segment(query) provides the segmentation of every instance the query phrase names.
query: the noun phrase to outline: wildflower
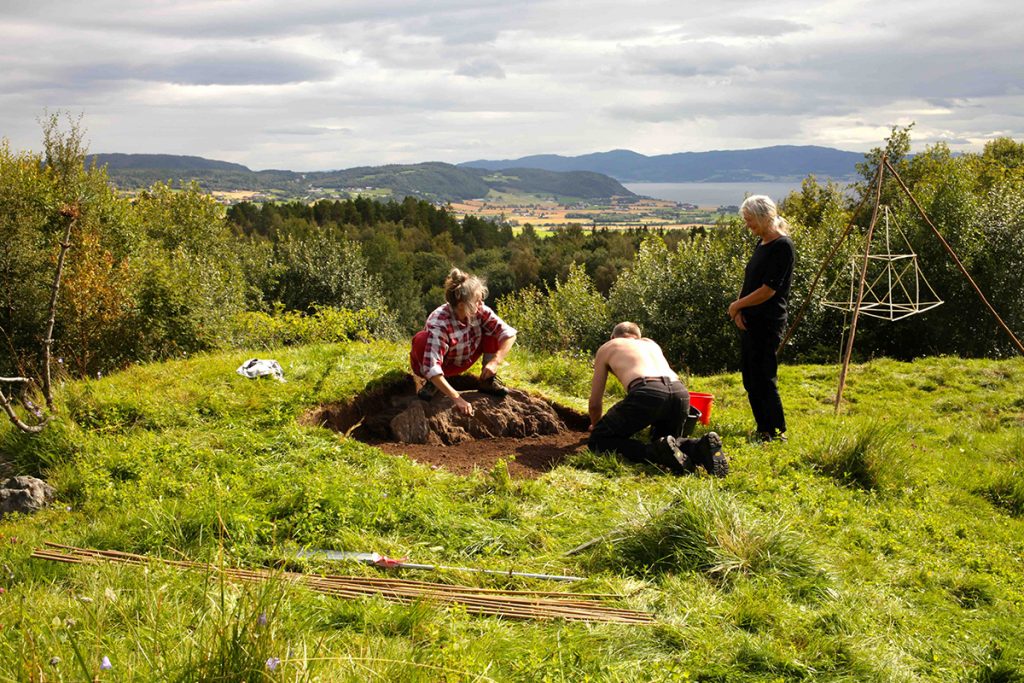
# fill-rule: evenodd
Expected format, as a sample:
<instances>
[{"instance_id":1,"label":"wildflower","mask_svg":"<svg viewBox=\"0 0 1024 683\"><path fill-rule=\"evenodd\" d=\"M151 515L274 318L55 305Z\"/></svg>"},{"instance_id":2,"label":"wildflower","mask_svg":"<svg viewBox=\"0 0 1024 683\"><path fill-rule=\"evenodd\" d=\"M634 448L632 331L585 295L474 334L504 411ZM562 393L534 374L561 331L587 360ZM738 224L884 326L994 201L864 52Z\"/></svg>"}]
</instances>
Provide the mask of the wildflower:
<instances>
[{"instance_id":1,"label":"wildflower","mask_svg":"<svg viewBox=\"0 0 1024 683\"><path fill-rule=\"evenodd\" d=\"M49 663L50 666L55 668L60 664L61 660L59 656L54 656L50 658Z\"/></svg>"},{"instance_id":2,"label":"wildflower","mask_svg":"<svg viewBox=\"0 0 1024 683\"><path fill-rule=\"evenodd\" d=\"M6 591L6 589L2 587L0 587L0 595L3 595Z\"/></svg>"},{"instance_id":3,"label":"wildflower","mask_svg":"<svg viewBox=\"0 0 1024 683\"><path fill-rule=\"evenodd\" d=\"M269 670L274 671L281 662L281 659L277 657L270 657L266 662L266 666Z\"/></svg>"},{"instance_id":4,"label":"wildflower","mask_svg":"<svg viewBox=\"0 0 1024 683\"><path fill-rule=\"evenodd\" d=\"M267 616L265 612L263 612L259 615L258 620L258 624L261 626L266 626L268 622Z\"/></svg>"},{"instance_id":5,"label":"wildflower","mask_svg":"<svg viewBox=\"0 0 1024 683\"><path fill-rule=\"evenodd\" d=\"M103 656L101 661L100 668L102 670L108 670L112 669L112 665L109 658L107 656Z\"/></svg>"}]
</instances>

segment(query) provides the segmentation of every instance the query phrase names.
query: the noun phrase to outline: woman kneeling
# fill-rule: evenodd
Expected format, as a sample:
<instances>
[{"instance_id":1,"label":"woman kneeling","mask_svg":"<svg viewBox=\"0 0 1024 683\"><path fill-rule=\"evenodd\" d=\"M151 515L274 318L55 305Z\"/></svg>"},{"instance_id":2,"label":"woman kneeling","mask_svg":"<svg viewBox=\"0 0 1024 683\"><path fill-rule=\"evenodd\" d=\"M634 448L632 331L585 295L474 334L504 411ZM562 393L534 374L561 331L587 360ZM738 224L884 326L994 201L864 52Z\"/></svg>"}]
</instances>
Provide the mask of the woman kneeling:
<instances>
[{"instance_id":1,"label":"woman kneeling","mask_svg":"<svg viewBox=\"0 0 1024 683\"><path fill-rule=\"evenodd\" d=\"M480 357L482 361L479 391L502 399L509 393L497 376L497 369L514 344L517 331L506 323L490 308L483 303L488 294L486 284L482 279L453 267L445 282L445 303L428 315L424 328L413 337L410 361L413 372L427 382L417 395L424 400L429 400L439 391L451 398L458 410L469 415L473 415L473 406L459 395L445 378L465 373Z\"/></svg>"}]
</instances>

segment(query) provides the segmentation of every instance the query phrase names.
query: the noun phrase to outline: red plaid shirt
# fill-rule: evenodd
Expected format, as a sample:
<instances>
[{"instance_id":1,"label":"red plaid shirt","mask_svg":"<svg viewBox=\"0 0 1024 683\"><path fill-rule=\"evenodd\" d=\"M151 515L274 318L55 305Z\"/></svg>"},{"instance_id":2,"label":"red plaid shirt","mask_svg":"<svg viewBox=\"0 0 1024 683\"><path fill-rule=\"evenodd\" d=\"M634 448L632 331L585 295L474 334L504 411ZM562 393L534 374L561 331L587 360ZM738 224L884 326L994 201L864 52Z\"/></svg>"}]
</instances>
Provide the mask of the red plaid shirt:
<instances>
[{"instance_id":1,"label":"red plaid shirt","mask_svg":"<svg viewBox=\"0 0 1024 683\"><path fill-rule=\"evenodd\" d=\"M428 380L434 376L443 374L442 364L458 366L467 364L479 347L484 336L494 336L501 340L517 335L517 330L508 325L491 309L482 304L467 323L459 322L447 302L433 311L426 320L425 329L428 335L420 371L422 376Z\"/></svg>"}]
</instances>

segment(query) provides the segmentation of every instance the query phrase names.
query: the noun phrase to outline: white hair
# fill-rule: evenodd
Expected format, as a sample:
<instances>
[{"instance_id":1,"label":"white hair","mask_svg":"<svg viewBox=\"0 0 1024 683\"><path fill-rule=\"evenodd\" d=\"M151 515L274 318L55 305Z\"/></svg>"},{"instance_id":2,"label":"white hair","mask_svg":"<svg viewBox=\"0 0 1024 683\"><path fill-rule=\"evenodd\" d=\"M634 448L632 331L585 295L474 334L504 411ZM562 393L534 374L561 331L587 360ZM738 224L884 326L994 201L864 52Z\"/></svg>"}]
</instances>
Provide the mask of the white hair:
<instances>
[{"instance_id":1,"label":"white hair","mask_svg":"<svg viewBox=\"0 0 1024 683\"><path fill-rule=\"evenodd\" d=\"M772 199L765 195L751 195L744 200L740 208L740 212L743 217L751 220L762 228L772 226L778 232L784 235L788 235L788 224L778 213L776 205Z\"/></svg>"}]
</instances>

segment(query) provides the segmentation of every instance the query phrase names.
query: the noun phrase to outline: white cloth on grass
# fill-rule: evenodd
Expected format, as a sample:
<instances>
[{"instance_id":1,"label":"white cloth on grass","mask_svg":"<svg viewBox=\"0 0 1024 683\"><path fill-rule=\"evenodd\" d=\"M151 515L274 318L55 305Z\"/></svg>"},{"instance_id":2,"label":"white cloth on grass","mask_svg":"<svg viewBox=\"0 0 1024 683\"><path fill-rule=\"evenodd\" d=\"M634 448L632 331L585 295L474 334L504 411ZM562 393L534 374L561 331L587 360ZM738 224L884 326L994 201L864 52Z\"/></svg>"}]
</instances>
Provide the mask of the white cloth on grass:
<instances>
[{"instance_id":1,"label":"white cloth on grass","mask_svg":"<svg viewBox=\"0 0 1024 683\"><path fill-rule=\"evenodd\" d=\"M248 378L253 379L268 376L283 382L285 381L282 368L276 360L267 360L254 358L245 362L237 369L237 373Z\"/></svg>"}]
</instances>

